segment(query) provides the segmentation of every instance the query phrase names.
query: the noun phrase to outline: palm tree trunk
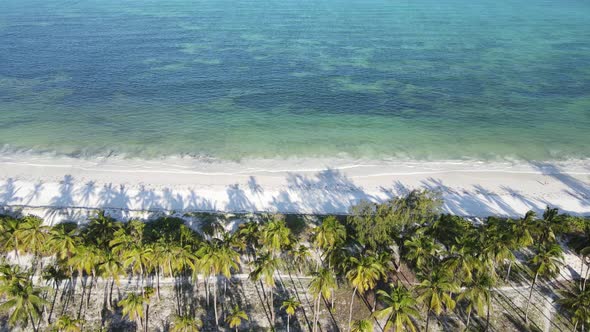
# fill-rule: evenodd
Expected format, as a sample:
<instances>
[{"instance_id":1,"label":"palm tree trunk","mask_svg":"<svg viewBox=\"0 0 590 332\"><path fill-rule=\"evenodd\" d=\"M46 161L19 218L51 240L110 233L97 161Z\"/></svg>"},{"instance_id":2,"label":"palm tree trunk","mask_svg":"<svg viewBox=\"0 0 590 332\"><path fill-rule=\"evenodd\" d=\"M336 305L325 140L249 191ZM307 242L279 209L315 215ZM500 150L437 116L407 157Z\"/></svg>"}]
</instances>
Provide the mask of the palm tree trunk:
<instances>
[{"instance_id":1,"label":"palm tree trunk","mask_svg":"<svg viewBox=\"0 0 590 332\"><path fill-rule=\"evenodd\" d=\"M465 332L468 328L470 323L471 312L473 311L469 310L468 313L466 324L465 328Z\"/></svg>"},{"instance_id":2,"label":"palm tree trunk","mask_svg":"<svg viewBox=\"0 0 590 332\"><path fill-rule=\"evenodd\" d=\"M160 285L159 270L160 270L158 266L156 269L156 280L157 298L159 302L160 300Z\"/></svg>"},{"instance_id":3,"label":"palm tree trunk","mask_svg":"<svg viewBox=\"0 0 590 332\"><path fill-rule=\"evenodd\" d=\"M317 332L318 328L319 312L319 306L321 294L318 294L316 299L314 311L314 319L313 332Z\"/></svg>"},{"instance_id":4,"label":"palm tree trunk","mask_svg":"<svg viewBox=\"0 0 590 332\"><path fill-rule=\"evenodd\" d=\"M209 282L210 276L207 276L204 281L205 285L206 301L207 306L209 306L210 302L210 289Z\"/></svg>"},{"instance_id":5,"label":"palm tree trunk","mask_svg":"<svg viewBox=\"0 0 590 332\"><path fill-rule=\"evenodd\" d=\"M584 281L584 256L581 256L580 254L580 290L583 291L584 289L583 285Z\"/></svg>"},{"instance_id":6,"label":"palm tree trunk","mask_svg":"<svg viewBox=\"0 0 590 332\"><path fill-rule=\"evenodd\" d=\"M590 265L589 265L586 270L586 274L585 274L583 283L582 287L582 291L584 291L586 286L586 283L588 279L588 277L590 270Z\"/></svg>"},{"instance_id":7,"label":"palm tree trunk","mask_svg":"<svg viewBox=\"0 0 590 332\"><path fill-rule=\"evenodd\" d=\"M269 306L271 318L271 330L274 326L275 321L274 302L274 296L272 287L269 287Z\"/></svg>"},{"instance_id":8,"label":"palm tree trunk","mask_svg":"<svg viewBox=\"0 0 590 332\"><path fill-rule=\"evenodd\" d=\"M509 278L511 271L511 269L513 262L511 259L508 266L508 268L506 276L504 280L506 282Z\"/></svg>"},{"instance_id":9,"label":"palm tree trunk","mask_svg":"<svg viewBox=\"0 0 590 332\"><path fill-rule=\"evenodd\" d=\"M136 330L135 328L136 332L138 330L143 330L142 318L138 317L136 323Z\"/></svg>"},{"instance_id":10,"label":"palm tree trunk","mask_svg":"<svg viewBox=\"0 0 590 332\"><path fill-rule=\"evenodd\" d=\"M215 323L218 328L219 325L218 320L217 301L217 275L214 284L214 288L213 292L214 298L213 296L214 302L214 309L215 319Z\"/></svg>"},{"instance_id":11,"label":"palm tree trunk","mask_svg":"<svg viewBox=\"0 0 590 332\"><path fill-rule=\"evenodd\" d=\"M112 294L113 294L114 283L115 281L113 277L111 280L110 286L109 297L109 307L112 308L113 306Z\"/></svg>"},{"instance_id":12,"label":"palm tree trunk","mask_svg":"<svg viewBox=\"0 0 590 332\"><path fill-rule=\"evenodd\" d=\"M36 328L35 323L34 318L33 318L31 313L29 309L28 311L29 319L30 319L32 327L33 327L33 331L36 332L37 332L37 326Z\"/></svg>"},{"instance_id":13,"label":"palm tree trunk","mask_svg":"<svg viewBox=\"0 0 590 332\"><path fill-rule=\"evenodd\" d=\"M81 296L80 303L77 316L77 319L80 319L84 302L86 292L87 276L86 276L81 279L84 281L81 281L82 292Z\"/></svg>"},{"instance_id":14,"label":"palm tree trunk","mask_svg":"<svg viewBox=\"0 0 590 332\"><path fill-rule=\"evenodd\" d=\"M487 331L489 330L490 320L490 311L491 303L488 303L487 307L486 320L486 324L485 331Z\"/></svg>"},{"instance_id":15,"label":"palm tree trunk","mask_svg":"<svg viewBox=\"0 0 590 332\"><path fill-rule=\"evenodd\" d=\"M532 295L533 289L538 277L538 272L536 272L534 278L533 282L532 282L528 298L527 299L526 305L525 308L525 321L528 325L528 316L530 301L532 297Z\"/></svg>"},{"instance_id":16,"label":"palm tree trunk","mask_svg":"<svg viewBox=\"0 0 590 332\"><path fill-rule=\"evenodd\" d=\"M20 259L20 257L18 253L18 242L16 238L15 239L15 256L17 260L17 264L19 265L21 264Z\"/></svg>"},{"instance_id":17,"label":"palm tree trunk","mask_svg":"<svg viewBox=\"0 0 590 332\"><path fill-rule=\"evenodd\" d=\"M349 314L349 319L348 323L349 329L348 327L349 332L351 330L352 314L354 299L357 291L357 287L355 287L352 294L350 307Z\"/></svg>"},{"instance_id":18,"label":"palm tree trunk","mask_svg":"<svg viewBox=\"0 0 590 332\"><path fill-rule=\"evenodd\" d=\"M287 332L290 332L290 315L288 315L287 320Z\"/></svg>"},{"instance_id":19,"label":"palm tree trunk","mask_svg":"<svg viewBox=\"0 0 590 332\"><path fill-rule=\"evenodd\" d=\"M289 277L294 287L296 296L298 301L301 303L304 303L301 300L299 293L295 284L295 282L289 269L287 269ZM306 312L305 307L306 306L301 306L302 312L303 310L304 319L305 319L309 329L310 325ZM307 294L305 294L307 305L310 305L308 297L307 299ZM301 286L301 282L299 280L299 282Z\"/></svg>"},{"instance_id":20,"label":"palm tree trunk","mask_svg":"<svg viewBox=\"0 0 590 332\"><path fill-rule=\"evenodd\" d=\"M52 315L55 305L60 283L57 283L56 281L56 286L55 291L50 309L48 316L48 324L52 324L51 319Z\"/></svg>"},{"instance_id":21,"label":"palm tree trunk","mask_svg":"<svg viewBox=\"0 0 590 332\"><path fill-rule=\"evenodd\" d=\"M430 322L429 318L430 310L427 311L426 320L426 325L425 332L428 332L429 330L429 320Z\"/></svg>"},{"instance_id":22,"label":"palm tree trunk","mask_svg":"<svg viewBox=\"0 0 590 332\"><path fill-rule=\"evenodd\" d=\"M150 308L149 304L150 303L146 304L146 309L145 326L144 331L147 332L148 332L148 328L149 312L149 308Z\"/></svg>"},{"instance_id":23,"label":"palm tree trunk","mask_svg":"<svg viewBox=\"0 0 590 332\"><path fill-rule=\"evenodd\" d=\"M95 280L94 273L91 277L90 288L88 293L87 298L85 309L85 313L87 311L90 303L90 300Z\"/></svg>"}]
</instances>

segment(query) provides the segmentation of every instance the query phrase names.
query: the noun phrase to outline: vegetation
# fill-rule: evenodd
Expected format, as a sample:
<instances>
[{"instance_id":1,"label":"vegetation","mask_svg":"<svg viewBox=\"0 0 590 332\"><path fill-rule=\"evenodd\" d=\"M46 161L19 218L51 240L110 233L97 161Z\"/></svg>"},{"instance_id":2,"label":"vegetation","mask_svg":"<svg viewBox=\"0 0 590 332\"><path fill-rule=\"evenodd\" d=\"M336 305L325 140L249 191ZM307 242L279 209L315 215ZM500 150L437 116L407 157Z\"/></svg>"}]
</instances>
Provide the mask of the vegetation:
<instances>
[{"instance_id":1,"label":"vegetation","mask_svg":"<svg viewBox=\"0 0 590 332\"><path fill-rule=\"evenodd\" d=\"M78 331L120 327L144 331L154 330L154 311L167 295L173 297L174 308L159 328L174 331L228 330L255 329L260 323L275 329L325 331L328 318L342 313L339 319L331 318L344 331L406 331L431 330L449 323L442 316L452 316L461 329L487 329L494 324L494 307L498 306L501 288L519 287L523 294L518 301L507 302L522 325L538 329L539 320L532 314L539 287L559 287L557 304L567 316L563 327L575 330L587 330L590 326L590 289L586 282L590 268L590 223L587 219L570 217L548 208L542 216L529 213L517 220L491 217L483 223L475 223L460 217L440 214L440 196L426 191L415 191L405 196L379 204L364 202L354 207L348 217L327 216L314 228L293 230L283 217L276 215L258 215L245 218L235 232L225 231L223 220L214 216L201 216L198 228L178 218L164 217L147 222L133 220L123 224L100 211L85 224L61 223L50 227L34 216L0 216L0 310L5 327L29 330ZM579 278L555 285L549 282L560 276L563 265L563 245L566 241L580 259ZM256 312L232 292L241 280L250 282L259 292L259 304L263 312ZM94 303L100 303L100 326L85 320L99 312L89 312ZM266 317L267 323L260 322L256 314ZM163 286L173 291L165 294Z\"/></svg>"}]
</instances>

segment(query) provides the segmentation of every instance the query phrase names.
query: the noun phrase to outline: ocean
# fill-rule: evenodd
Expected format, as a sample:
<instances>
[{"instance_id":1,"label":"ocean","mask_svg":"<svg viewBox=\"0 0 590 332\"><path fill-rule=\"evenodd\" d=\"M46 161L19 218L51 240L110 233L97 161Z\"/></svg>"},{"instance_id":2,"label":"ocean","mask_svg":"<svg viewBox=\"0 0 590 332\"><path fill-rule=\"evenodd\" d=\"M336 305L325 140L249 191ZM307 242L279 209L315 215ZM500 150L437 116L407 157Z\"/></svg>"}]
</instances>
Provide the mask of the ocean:
<instances>
[{"instance_id":1,"label":"ocean","mask_svg":"<svg viewBox=\"0 0 590 332\"><path fill-rule=\"evenodd\" d=\"M590 158L590 1L583 0L258 0L0 0L0 153L29 152L86 157L112 155L151 158L179 155L234 160L249 158L352 158L394 160L494 160L501 159L558 160Z\"/></svg>"}]
</instances>

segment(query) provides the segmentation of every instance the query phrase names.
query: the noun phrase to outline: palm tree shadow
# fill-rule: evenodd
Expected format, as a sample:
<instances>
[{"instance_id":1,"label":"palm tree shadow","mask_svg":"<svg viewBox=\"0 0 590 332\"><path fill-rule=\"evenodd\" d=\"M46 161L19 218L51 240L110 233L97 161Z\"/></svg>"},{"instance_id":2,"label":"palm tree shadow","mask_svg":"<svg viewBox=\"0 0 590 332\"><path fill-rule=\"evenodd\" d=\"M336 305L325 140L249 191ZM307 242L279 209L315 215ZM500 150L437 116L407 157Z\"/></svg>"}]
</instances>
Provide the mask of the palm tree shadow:
<instances>
[{"instance_id":1,"label":"palm tree shadow","mask_svg":"<svg viewBox=\"0 0 590 332\"><path fill-rule=\"evenodd\" d=\"M127 188L123 185L119 185L118 189L111 183L109 183L104 185L102 189L99 193L100 207L104 209L112 209L111 216L117 219L124 219L129 215L130 200Z\"/></svg>"},{"instance_id":2,"label":"palm tree shadow","mask_svg":"<svg viewBox=\"0 0 590 332\"><path fill-rule=\"evenodd\" d=\"M24 197L24 201L25 199L26 201L25 205L29 205L33 200L39 198L43 189L44 185L43 181L38 181L40 182L35 183L32 192L28 193L26 197Z\"/></svg>"},{"instance_id":3,"label":"palm tree shadow","mask_svg":"<svg viewBox=\"0 0 590 332\"><path fill-rule=\"evenodd\" d=\"M96 182L94 181L88 181L78 192L79 196L80 194L81 202L82 204L87 205L90 203L91 198L95 196L96 186Z\"/></svg>"},{"instance_id":4,"label":"palm tree shadow","mask_svg":"<svg viewBox=\"0 0 590 332\"><path fill-rule=\"evenodd\" d=\"M421 182L422 186L428 190L441 193L443 197L443 209L448 213L459 215L467 215L471 212L476 211L481 211L482 214L493 215L494 211L490 209L490 207L473 194L466 191L459 191L445 185L442 180L429 177L428 179Z\"/></svg>"},{"instance_id":5,"label":"palm tree shadow","mask_svg":"<svg viewBox=\"0 0 590 332\"><path fill-rule=\"evenodd\" d=\"M70 175L65 175L63 179L60 181L58 189L58 195L53 197L50 202L51 207L47 211L45 217L47 219L52 223L57 216L61 214L65 220L73 220L75 216L74 212L70 208L74 207L74 178Z\"/></svg>"},{"instance_id":6,"label":"palm tree shadow","mask_svg":"<svg viewBox=\"0 0 590 332\"><path fill-rule=\"evenodd\" d=\"M474 188L477 191L475 192L482 195L488 204L494 205L498 207L497 213L503 214L507 216L511 215L514 216L519 214L513 207L502 199L498 194L487 189L480 185L475 185ZM502 188L508 192L513 192L509 188ZM505 189L509 189L509 191Z\"/></svg>"},{"instance_id":7,"label":"palm tree shadow","mask_svg":"<svg viewBox=\"0 0 590 332\"><path fill-rule=\"evenodd\" d=\"M228 201L225 209L236 212L254 212L256 209L254 205L247 196L244 190L240 188L239 184L235 183L237 184L229 185L226 191L228 197Z\"/></svg>"},{"instance_id":8,"label":"palm tree shadow","mask_svg":"<svg viewBox=\"0 0 590 332\"><path fill-rule=\"evenodd\" d=\"M264 192L264 190L258 182L254 176L250 176L248 182L248 187L252 194L263 194Z\"/></svg>"},{"instance_id":9,"label":"palm tree shadow","mask_svg":"<svg viewBox=\"0 0 590 332\"><path fill-rule=\"evenodd\" d=\"M154 189L146 189L145 185L141 185L138 192L134 198L136 202L140 204L139 208L146 211L159 210L161 209L161 205L159 204L161 197L157 195Z\"/></svg>"},{"instance_id":10,"label":"palm tree shadow","mask_svg":"<svg viewBox=\"0 0 590 332\"><path fill-rule=\"evenodd\" d=\"M5 182L0 188L1 192L0 197L0 204L5 205L9 205L12 203L19 202L20 198L16 196L18 190L16 187L16 181L12 178L8 178Z\"/></svg>"},{"instance_id":11,"label":"palm tree shadow","mask_svg":"<svg viewBox=\"0 0 590 332\"><path fill-rule=\"evenodd\" d=\"M523 323L522 319L516 318L514 316L507 313L503 314L507 321L511 323L513 326L515 330L520 331L531 331L531 330L528 326Z\"/></svg>"},{"instance_id":12,"label":"palm tree shadow","mask_svg":"<svg viewBox=\"0 0 590 332\"><path fill-rule=\"evenodd\" d=\"M590 184L584 182L562 171L555 165L544 162L533 162L535 161L529 163L544 175L553 178L568 187L564 192L580 201L580 203L586 206L590 206Z\"/></svg>"},{"instance_id":13,"label":"palm tree shadow","mask_svg":"<svg viewBox=\"0 0 590 332\"><path fill-rule=\"evenodd\" d=\"M374 201L375 197L367 194L362 187L357 186L353 181L338 170L328 168L315 174L314 176L308 177L301 174L292 173L288 173L287 178L287 186L288 190L281 192L279 199L273 200L273 205L278 208L285 207L291 208L304 209L312 213L336 213L348 210L350 206L364 200L367 201ZM298 203L293 203L292 197L299 197Z\"/></svg>"}]
</instances>

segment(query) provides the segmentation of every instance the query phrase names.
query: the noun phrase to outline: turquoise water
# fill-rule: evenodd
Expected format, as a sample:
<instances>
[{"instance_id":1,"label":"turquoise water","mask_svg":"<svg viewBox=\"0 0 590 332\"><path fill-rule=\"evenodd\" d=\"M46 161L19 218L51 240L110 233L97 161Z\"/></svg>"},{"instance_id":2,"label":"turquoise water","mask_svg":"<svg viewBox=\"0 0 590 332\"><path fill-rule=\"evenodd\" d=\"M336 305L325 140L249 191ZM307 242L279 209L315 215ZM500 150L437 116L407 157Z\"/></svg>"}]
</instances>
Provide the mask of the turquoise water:
<instances>
[{"instance_id":1,"label":"turquoise water","mask_svg":"<svg viewBox=\"0 0 590 332\"><path fill-rule=\"evenodd\" d=\"M408 0L261 0L257 1L221 0L0 0L0 144L7 150L53 151L73 155L85 155L115 153L147 157L182 154L233 159L247 158L348 156L356 158L406 158L417 159L496 158L557 159L590 157L590 2L585 0Z\"/></svg>"}]
</instances>

